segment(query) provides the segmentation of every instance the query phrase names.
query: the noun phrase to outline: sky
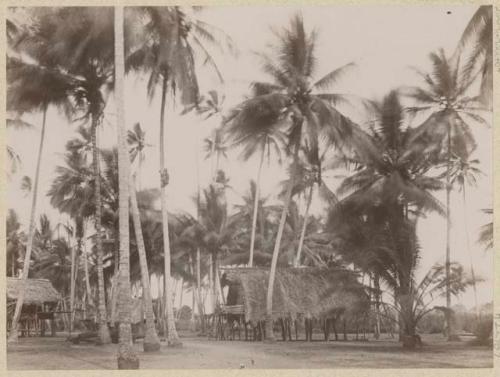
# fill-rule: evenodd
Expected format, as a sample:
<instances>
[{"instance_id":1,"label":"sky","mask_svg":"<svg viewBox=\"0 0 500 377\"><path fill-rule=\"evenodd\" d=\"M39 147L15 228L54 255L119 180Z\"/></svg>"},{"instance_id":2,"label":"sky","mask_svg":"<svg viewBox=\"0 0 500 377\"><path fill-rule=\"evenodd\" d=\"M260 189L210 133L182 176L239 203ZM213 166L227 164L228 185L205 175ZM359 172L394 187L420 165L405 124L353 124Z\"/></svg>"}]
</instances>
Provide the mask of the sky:
<instances>
[{"instance_id":1,"label":"sky","mask_svg":"<svg viewBox=\"0 0 500 377\"><path fill-rule=\"evenodd\" d=\"M442 47L449 56L453 52L462 32L477 7L465 5L450 6L422 5L337 5L297 7L273 6L237 6L209 7L199 15L204 20L224 30L234 41L239 50L238 56L231 57L214 53L225 82L221 84L205 69L200 69L200 84L202 93L215 88L226 95L225 109L237 104L248 91L249 84L255 80L265 80L255 53L264 50L273 37L271 30L288 26L290 17L298 11L302 12L307 30L315 29L319 33L316 49L318 61L317 77L349 62L356 62L356 68L342 79L334 88L336 92L353 94L364 98L380 99L391 90L403 86L419 85L420 81L411 68L413 66L425 71L430 69L428 54ZM485 251L476 241L479 228L491 220L480 211L492 207L492 129L473 124L475 137L479 147L475 153L484 173L476 188L469 189L466 216L470 233L470 254L466 248L464 210L459 192L452 194L452 259L461 263L469 270L472 261L476 273L485 280L478 285L479 303L490 302L493 296L493 251ZM210 166L199 147L217 123L217 118L205 121L193 114L182 116L178 114L182 109L178 105L170 104L167 116L166 157L170 176L169 193L169 208L171 212L182 211L195 212L193 198L198 180L196 160L200 161L199 178L202 187L210 181ZM127 127L131 128L136 122L140 122L149 144L140 178L143 188L159 186L158 168L159 98L146 99L145 78L132 75L127 78L125 98ZM7 142L20 154L23 161L22 169L7 183L7 205L17 210L23 223L27 227L31 198L18 189L22 175L33 176L40 133L41 114L29 114L25 119L39 127L34 131L7 131ZM54 223L67 220L50 206L46 193L54 176L55 166L61 164L65 144L77 128L52 109L48 112L46 144L42 165L38 214L47 213ZM417 276L422 276L433 264L444 261L446 222L444 218L431 214L420 221L418 232L422 248L422 255ZM228 158L220 163L230 180L229 203L237 203L240 195L248 190L249 180L255 178L258 165L257 157L245 163L239 161L237 151L229 151ZM265 196L273 196L280 181L286 178L284 169L274 164L264 167L262 191ZM104 147L116 144L114 104L110 97L99 139ZM473 295L471 289L458 300L467 307L473 306ZM314 214L322 213L324 208L316 199L312 205ZM355 119L357 114L346 108L346 114ZM437 193L436 197L445 203L444 193Z\"/></svg>"}]
</instances>

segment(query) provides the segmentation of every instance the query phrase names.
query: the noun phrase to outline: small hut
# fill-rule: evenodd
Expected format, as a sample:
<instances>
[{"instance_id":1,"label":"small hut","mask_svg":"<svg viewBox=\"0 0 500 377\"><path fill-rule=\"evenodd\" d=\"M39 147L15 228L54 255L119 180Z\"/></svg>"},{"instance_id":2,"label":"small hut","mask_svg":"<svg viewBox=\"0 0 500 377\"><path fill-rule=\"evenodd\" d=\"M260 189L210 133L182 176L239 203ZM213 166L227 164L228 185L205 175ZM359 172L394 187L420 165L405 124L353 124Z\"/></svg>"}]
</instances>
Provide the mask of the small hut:
<instances>
[{"instance_id":1,"label":"small hut","mask_svg":"<svg viewBox=\"0 0 500 377\"><path fill-rule=\"evenodd\" d=\"M301 320L305 320L306 328L306 339L312 337L312 319L324 321L346 311L352 312L366 310L369 306L369 299L364 287L358 280L355 272L343 269L335 269L302 267L300 268L285 268L277 269L273 297L273 320L281 323L283 334L287 333L291 339L290 330L286 331L286 322ZM232 268L224 270L222 285L228 285L226 305L221 306L220 312L228 318L234 318L238 316L246 323L258 328L265 319L269 270L260 268Z\"/></svg>"},{"instance_id":2,"label":"small hut","mask_svg":"<svg viewBox=\"0 0 500 377\"><path fill-rule=\"evenodd\" d=\"M29 336L32 331L35 334L39 333L43 336L45 332L45 321L50 319L51 323L52 335L54 335L54 312L60 299L60 295L48 279L27 279L25 289L24 300L19 323L21 334ZM7 328L10 329L12 318L21 287L22 279L9 277L7 279L7 320L8 318Z\"/></svg>"}]
</instances>

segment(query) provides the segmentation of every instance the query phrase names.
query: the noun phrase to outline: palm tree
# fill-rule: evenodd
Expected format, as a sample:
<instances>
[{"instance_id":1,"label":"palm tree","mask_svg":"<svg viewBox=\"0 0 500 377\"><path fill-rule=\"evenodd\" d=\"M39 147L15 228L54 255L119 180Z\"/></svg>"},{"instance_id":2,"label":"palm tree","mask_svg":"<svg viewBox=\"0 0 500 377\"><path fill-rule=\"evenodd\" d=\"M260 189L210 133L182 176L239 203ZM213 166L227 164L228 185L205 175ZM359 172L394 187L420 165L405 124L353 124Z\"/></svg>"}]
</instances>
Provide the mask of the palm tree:
<instances>
[{"instance_id":1,"label":"palm tree","mask_svg":"<svg viewBox=\"0 0 500 377\"><path fill-rule=\"evenodd\" d=\"M292 196L305 194L307 197L305 211L303 217L297 249L293 264L297 268L300 264L306 231L308 223L309 213L313 197L314 187L317 183L320 197L330 207L334 206L337 202L337 197L328 187L324 179L327 177L329 172L345 164L344 159L334 155L327 154L331 149L324 148L323 152L321 153L318 145L312 146L306 141L302 149L302 157L296 168L296 181L292 192ZM282 184L283 188L284 193L289 184L289 180L285 180Z\"/></svg>"},{"instance_id":2,"label":"palm tree","mask_svg":"<svg viewBox=\"0 0 500 377\"><path fill-rule=\"evenodd\" d=\"M248 266L252 268L253 264L256 230L260 197L261 175L264 161L266 158L269 165L271 158L273 152L281 163L281 155L286 143L286 135L275 127L269 127L265 124L255 123L246 123L236 122L231 124L223 130L227 133L231 146L243 146L239 157L241 160L246 161L255 155L259 155L259 162L255 186L255 190L253 206L252 223Z\"/></svg>"},{"instance_id":3,"label":"palm tree","mask_svg":"<svg viewBox=\"0 0 500 377\"><path fill-rule=\"evenodd\" d=\"M86 288L86 296L85 305L87 305L91 296L90 287L88 283L88 263L87 256L83 250L83 240L85 236L85 221L92 216L94 212L93 199L94 195L93 176L90 165L85 161L85 156L71 148L76 143L75 140L70 140L66 146L70 151L65 156L65 166L60 166L56 167L56 176L47 194L53 207L57 208L60 212L68 214L73 220L75 224L75 230L77 253L82 258L85 270Z\"/></svg>"},{"instance_id":4,"label":"palm tree","mask_svg":"<svg viewBox=\"0 0 500 377\"><path fill-rule=\"evenodd\" d=\"M477 74L481 75L481 83L479 99L483 105L492 110L493 92L493 6L489 5L483 5L479 7L470 20L462 35L457 48L457 54L464 53L471 44L472 49L469 54L466 69L467 74L472 75Z\"/></svg>"},{"instance_id":5,"label":"palm tree","mask_svg":"<svg viewBox=\"0 0 500 377\"><path fill-rule=\"evenodd\" d=\"M172 305L171 268L167 202L167 187L169 179L165 161L165 113L168 88L174 93L179 92L182 105L191 105L199 101L199 89L195 69L195 51L203 57L204 61L220 75L214 60L202 42L204 40L215 46L219 45L221 32L202 21L188 16L187 10L180 7L145 7L140 9L140 16L146 16L143 38L138 46L129 46L128 51L127 68L149 73L148 94L150 98L154 97L158 85L161 85L160 131L160 180L163 226L164 254L165 269L164 280L166 299L166 315L168 326L168 343L172 346L178 346L182 344L179 340L176 329Z\"/></svg>"},{"instance_id":6,"label":"palm tree","mask_svg":"<svg viewBox=\"0 0 500 377\"><path fill-rule=\"evenodd\" d=\"M8 178L12 174L16 173L18 169L22 162L20 157L13 147L6 145L7 152L7 156L9 161L10 166L8 170ZM34 129L35 126L25 121L17 114L10 118L6 118L6 125L7 129L23 130L28 129Z\"/></svg>"},{"instance_id":7,"label":"palm tree","mask_svg":"<svg viewBox=\"0 0 500 377\"><path fill-rule=\"evenodd\" d=\"M482 174L482 171L478 168L479 160L475 159L464 159L453 155L451 163L452 164L451 171L451 184L457 184L462 194L466 242L467 250L469 255L473 290L474 292L476 316L479 317L479 310L477 298L476 281L471 252L468 225L468 219L466 193L466 185L473 187L476 186L478 176Z\"/></svg>"},{"instance_id":8,"label":"palm tree","mask_svg":"<svg viewBox=\"0 0 500 377\"><path fill-rule=\"evenodd\" d=\"M357 264L362 270L376 274L392 289L401 312L408 313L413 304L411 291L420 250L415 230L420 213L433 211L443 215L445 212L440 202L431 194L443 187L439 178L430 176L430 171L434 166L439 152L430 150L427 144L415 142L414 134L419 131L408 127L405 117L406 113L399 100L398 92L393 91L386 96L382 102L373 104L373 119L369 124L371 144L370 148L356 149L352 156L347 156L348 163L356 167L354 173L343 180L338 190L339 195L348 194L331 211L328 229L334 236L334 249L339 251L346 261ZM413 336L414 324L412 321L406 329L406 335Z\"/></svg>"},{"instance_id":9,"label":"palm tree","mask_svg":"<svg viewBox=\"0 0 500 377\"><path fill-rule=\"evenodd\" d=\"M261 265L269 260L266 259L271 255L264 252L270 245L269 234L273 231L270 217L277 214L281 207L269 204L269 196L263 197L259 192L257 183L251 179L248 191L240 197L244 204L237 204L234 206L237 212L234 216L240 217L239 222L240 231L235 236L242 251L252 245L252 237L254 241L251 255L252 267L254 264ZM250 266L248 252L243 252L246 254L236 256L236 254L232 253L236 259L232 260L230 264L241 264L245 263ZM254 208L257 199L257 212Z\"/></svg>"},{"instance_id":10,"label":"palm tree","mask_svg":"<svg viewBox=\"0 0 500 377\"><path fill-rule=\"evenodd\" d=\"M144 150L146 146L152 146L145 142L145 136L146 134L141 127L140 123L135 123L133 130L134 131L128 130L127 136L127 140L130 150L131 160L134 161L138 157L137 171L137 175L140 177L141 176L142 166L145 158L145 154ZM141 181L139 177L138 190L142 190Z\"/></svg>"},{"instance_id":11,"label":"palm tree","mask_svg":"<svg viewBox=\"0 0 500 377\"><path fill-rule=\"evenodd\" d=\"M491 221L481 227L481 230L479 235L478 242L484 246L486 250L490 250L493 249L493 238L494 231L493 222ZM493 213L493 209L489 208L490 209L485 209L484 208L483 213L490 215L494 214Z\"/></svg>"},{"instance_id":12,"label":"palm tree","mask_svg":"<svg viewBox=\"0 0 500 377\"><path fill-rule=\"evenodd\" d=\"M137 201L135 178L135 174L130 177L130 209L133 221L135 236L137 244L141 273L141 278L143 290L143 299L145 311L146 323L146 332L143 345L145 352L153 352L160 349L160 341L156 332L153 309L152 302L152 297L150 287L150 277L147 263L145 243L144 242L139 209ZM141 160L142 148L138 149L135 149L136 153L131 152L131 159L133 164L134 159L139 156ZM140 135L144 136L144 132ZM137 130L135 130L137 135Z\"/></svg>"},{"instance_id":13,"label":"palm tree","mask_svg":"<svg viewBox=\"0 0 500 377\"><path fill-rule=\"evenodd\" d=\"M27 244L22 275L22 282L19 296L17 300L9 336L9 342L16 342L18 337L17 331L19 318L24 299L26 281L29 273L29 265L31 257L35 227L39 178L42 160L46 126L47 110L52 105L61 108L67 108L67 93L69 88L68 79L54 70L44 69L37 65L28 64L17 58L9 58L7 65L7 80L8 84L7 95L7 110L21 114L27 112L42 112L42 122L40 140L37 158L37 163L34 178Z\"/></svg>"},{"instance_id":14,"label":"palm tree","mask_svg":"<svg viewBox=\"0 0 500 377\"><path fill-rule=\"evenodd\" d=\"M66 97L71 99L71 105L70 110L84 114L78 119L91 122L91 128L93 152L93 167L95 178L95 226L97 235L99 298L99 338L102 343L109 343L110 339L107 324L102 267L102 227L101 220L102 210L99 165L99 151L97 147L96 135L97 129L102 120L105 103L105 92L112 88L113 72L113 43L112 20L113 14L111 8L67 8L37 9L35 15L35 34L23 40L20 46L43 66L60 68L57 72L64 72L65 76L69 77L70 87L66 92Z\"/></svg>"},{"instance_id":15,"label":"palm tree","mask_svg":"<svg viewBox=\"0 0 500 377\"><path fill-rule=\"evenodd\" d=\"M223 131L220 126L224 123L223 108L225 100L225 96L214 90L210 90L207 96L200 99L200 103L186 108L185 113L189 111L193 108L196 108L197 113L204 116L204 120L214 117L218 117L217 123L213 129L212 136L204 139L205 158L210 160L210 165L212 180L215 181L217 173L219 169L221 156L223 158L227 158L226 152L227 148L225 144L224 135Z\"/></svg>"},{"instance_id":16,"label":"palm tree","mask_svg":"<svg viewBox=\"0 0 500 377\"><path fill-rule=\"evenodd\" d=\"M200 206L200 219L197 230L198 236L195 238L201 242L201 248L206 251L213 262L210 267L212 275L211 290L214 309L222 293L220 289L220 282L218 273L220 260L234 250L235 242L233 236L238 223L235 218L228 218L227 207L223 190L217 189L213 184L203 191L203 197Z\"/></svg>"},{"instance_id":17,"label":"palm tree","mask_svg":"<svg viewBox=\"0 0 500 377\"><path fill-rule=\"evenodd\" d=\"M447 277L450 272L450 241L451 219L450 207L451 179L451 158L453 154L462 157L467 157L475 146L475 141L470 126L470 122L488 125L482 114L483 108L476 98L469 97L468 92L475 79L475 75L469 75L461 69L459 59L452 60L447 58L442 48L438 53L431 53L430 58L433 64L433 71L429 74L418 71L426 86L422 88L410 88L407 94L417 105L408 109L412 114L426 113L431 115L418 127L413 139L425 138L443 151L446 161L446 210L447 214L446 247L446 264ZM451 295L448 288L447 300L447 310L451 307ZM451 332L450 324L449 309L446 316L448 328ZM455 337L450 333L450 338Z\"/></svg>"},{"instance_id":18,"label":"palm tree","mask_svg":"<svg viewBox=\"0 0 500 377\"><path fill-rule=\"evenodd\" d=\"M274 282L281 240L292 195L300 146L304 138L312 144L317 143L319 134L325 135L331 144L340 145L353 135L355 125L335 109L334 105L346 97L338 94L320 92L336 82L354 64L348 64L329 73L316 81L312 80L316 68L315 53L316 32L306 33L301 15L296 15L292 20L290 27L276 34L278 43L273 47L272 55L261 54L263 69L273 79L271 83L253 82L253 96L239 105L227 118L227 122L238 124L247 123L249 128L260 129L264 127L274 127L285 128L288 134L288 148L292 156L292 173L289 186L285 195L282 214L273 252L266 303L266 336L271 341L275 339L272 330L272 307Z\"/></svg>"},{"instance_id":19,"label":"palm tree","mask_svg":"<svg viewBox=\"0 0 500 377\"><path fill-rule=\"evenodd\" d=\"M19 266L19 260L25 249L25 235L23 231L21 231L21 226L17 214L13 209L9 209L8 212L6 222L6 254L7 276L16 277Z\"/></svg>"},{"instance_id":20,"label":"palm tree","mask_svg":"<svg viewBox=\"0 0 500 377\"><path fill-rule=\"evenodd\" d=\"M119 343L117 359L118 369L139 369L139 362L132 345L131 310L130 272L129 253L129 202L130 180L129 155L126 138L124 95L125 75L124 24L124 7L114 7L114 47L115 91L117 120L118 142L119 198L119 224L120 250L119 287L120 291L118 304L120 316L119 333Z\"/></svg>"}]
</instances>

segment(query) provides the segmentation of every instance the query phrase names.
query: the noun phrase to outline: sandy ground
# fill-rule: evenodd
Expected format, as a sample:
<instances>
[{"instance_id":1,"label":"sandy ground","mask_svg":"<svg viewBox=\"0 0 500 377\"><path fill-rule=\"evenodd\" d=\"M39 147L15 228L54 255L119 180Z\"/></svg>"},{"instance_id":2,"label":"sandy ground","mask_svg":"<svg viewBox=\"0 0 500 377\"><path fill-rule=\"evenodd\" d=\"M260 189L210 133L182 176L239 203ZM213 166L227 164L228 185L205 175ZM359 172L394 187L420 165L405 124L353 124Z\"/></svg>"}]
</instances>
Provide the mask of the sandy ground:
<instances>
[{"instance_id":1,"label":"sandy ground","mask_svg":"<svg viewBox=\"0 0 500 377\"><path fill-rule=\"evenodd\" d=\"M404 351L396 340L387 338L379 340L359 341L316 341L310 342L300 341L268 343L237 341L209 341L205 338L183 337L183 348L172 349L163 345L160 352L149 354L142 353L142 344L139 340L135 345L139 355L141 369L198 368L285 368L289 369L304 368L489 368L493 366L493 351L485 347L477 347L467 346L466 341L446 343L441 335L423 336L424 348L413 351ZM18 344L8 346L7 355L7 367L12 370L89 369L115 369L117 345L98 346L87 343L76 345L67 342L63 336L51 338L21 338Z\"/></svg>"}]
</instances>

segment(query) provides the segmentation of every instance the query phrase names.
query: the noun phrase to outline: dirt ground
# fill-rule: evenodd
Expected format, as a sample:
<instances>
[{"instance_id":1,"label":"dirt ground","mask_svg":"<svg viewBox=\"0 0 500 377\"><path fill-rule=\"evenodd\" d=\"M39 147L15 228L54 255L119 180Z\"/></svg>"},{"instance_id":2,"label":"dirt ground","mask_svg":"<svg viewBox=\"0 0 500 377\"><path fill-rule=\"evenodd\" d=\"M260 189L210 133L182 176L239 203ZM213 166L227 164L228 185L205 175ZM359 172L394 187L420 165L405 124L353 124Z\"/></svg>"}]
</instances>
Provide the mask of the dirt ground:
<instances>
[{"instance_id":1,"label":"dirt ground","mask_svg":"<svg viewBox=\"0 0 500 377\"><path fill-rule=\"evenodd\" d=\"M422 339L425 346L414 351L404 351L396 340L388 338L377 340L371 338L367 341L320 341L318 333L318 340L311 342L300 341L285 342L279 341L273 344L246 341L210 341L205 338L182 337L183 347L172 349L163 344L160 352L149 354L142 353L142 342L138 341L135 345L139 356L141 369L191 368L195 369L216 368L284 368L288 369L313 368L491 368L493 364L493 354L491 348L468 346L466 338L460 342L447 343L441 335L424 335ZM64 335L52 338L21 338L18 344L8 346L7 355L7 365L9 370L96 369L115 369L117 345L98 346L87 343L74 345L66 341Z\"/></svg>"}]
</instances>

